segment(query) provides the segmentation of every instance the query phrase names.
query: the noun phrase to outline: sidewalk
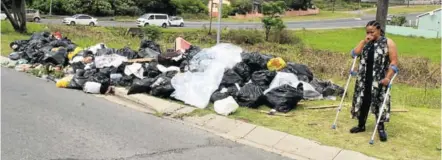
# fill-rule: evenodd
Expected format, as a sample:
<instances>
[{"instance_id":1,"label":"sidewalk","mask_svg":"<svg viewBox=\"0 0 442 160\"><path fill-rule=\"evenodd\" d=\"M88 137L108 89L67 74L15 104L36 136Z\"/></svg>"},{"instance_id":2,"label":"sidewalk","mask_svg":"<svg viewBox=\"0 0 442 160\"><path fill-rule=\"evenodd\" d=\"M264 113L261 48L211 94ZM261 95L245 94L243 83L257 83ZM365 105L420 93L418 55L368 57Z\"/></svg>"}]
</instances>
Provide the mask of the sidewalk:
<instances>
[{"instance_id":1,"label":"sidewalk","mask_svg":"<svg viewBox=\"0 0 442 160\"><path fill-rule=\"evenodd\" d=\"M361 153L334 147L322 145L318 142L292 135L282 132L258 126L241 121L227 118L227 117L214 114L210 114L199 117L188 117L187 114L197 109L197 108L150 96L146 94L141 94L127 95L127 90L123 88L115 88L115 95L121 98L138 103L147 108L155 111L159 114L168 119L195 127L212 133L227 139L246 145L258 148L287 157L299 160L315 159L319 160L373 160L376 158L369 157Z\"/></svg>"}]
</instances>

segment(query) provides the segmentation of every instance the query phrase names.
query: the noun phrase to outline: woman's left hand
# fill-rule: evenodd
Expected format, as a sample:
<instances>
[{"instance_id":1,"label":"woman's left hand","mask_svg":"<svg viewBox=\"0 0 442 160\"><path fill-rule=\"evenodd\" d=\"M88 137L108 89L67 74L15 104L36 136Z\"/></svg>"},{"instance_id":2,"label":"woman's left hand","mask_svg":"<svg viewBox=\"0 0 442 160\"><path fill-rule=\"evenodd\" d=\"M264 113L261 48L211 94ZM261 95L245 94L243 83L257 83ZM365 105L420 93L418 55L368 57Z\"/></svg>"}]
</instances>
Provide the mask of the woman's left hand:
<instances>
[{"instance_id":1,"label":"woman's left hand","mask_svg":"<svg viewBox=\"0 0 442 160\"><path fill-rule=\"evenodd\" d=\"M389 86L388 85L390 81L390 79L386 78L385 78L381 80L380 83L385 86Z\"/></svg>"}]
</instances>

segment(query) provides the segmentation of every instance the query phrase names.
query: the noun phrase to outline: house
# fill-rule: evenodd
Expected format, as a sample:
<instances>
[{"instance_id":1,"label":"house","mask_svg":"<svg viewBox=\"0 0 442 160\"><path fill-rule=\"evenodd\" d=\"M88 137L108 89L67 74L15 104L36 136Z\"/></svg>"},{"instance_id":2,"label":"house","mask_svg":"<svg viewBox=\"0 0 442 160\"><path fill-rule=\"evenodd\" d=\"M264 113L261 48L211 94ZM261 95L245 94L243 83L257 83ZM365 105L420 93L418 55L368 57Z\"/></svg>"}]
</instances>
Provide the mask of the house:
<instances>
[{"instance_id":1,"label":"house","mask_svg":"<svg viewBox=\"0 0 442 160\"><path fill-rule=\"evenodd\" d=\"M208 4L209 16L211 15L214 16L218 16L219 0L209 0ZM226 5L231 5L231 2L228 0L222 0L222 3ZM210 7L213 5L213 8Z\"/></svg>"},{"instance_id":2,"label":"house","mask_svg":"<svg viewBox=\"0 0 442 160\"><path fill-rule=\"evenodd\" d=\"M423 30L430 30L440 32L441 30L441 23L440 25L441 19L441 12L442 8L441 8L434 10L417 16L417 22L418 29Z\"/></svg>"}]
</instances>

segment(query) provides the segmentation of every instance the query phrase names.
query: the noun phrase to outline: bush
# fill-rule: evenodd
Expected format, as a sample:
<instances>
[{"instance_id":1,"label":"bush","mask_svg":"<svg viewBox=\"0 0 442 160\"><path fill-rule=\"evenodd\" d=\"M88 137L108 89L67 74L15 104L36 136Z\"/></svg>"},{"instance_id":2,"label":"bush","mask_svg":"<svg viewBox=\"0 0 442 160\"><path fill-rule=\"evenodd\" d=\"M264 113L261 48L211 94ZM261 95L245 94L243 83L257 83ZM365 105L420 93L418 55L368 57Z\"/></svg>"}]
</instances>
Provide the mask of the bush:
<instances>
[{"instance_id":1,"label":"bush","mask_svg":"<svg viewBox=\"0 0 442 160\"><path fill-rule=\"evenodd\" d=\"M406 17L404 16L393 16L390 23L391 25L402 26L407 22Z\"/></svg>"},{"instance_id":2,"label":"bush","mask_svg":"<svg viewBox=\"0 0 442 160\"><path fill-rule=\"evenodd\" d=\"M294 34L294 33L284 29L284 30L279 31L277 30L273 31L272 36L270 38L270 42L272 42L282 44L298 44L302 42L301 38L300 38Z\"/></svg>"},{"instance_id":3,"label":"bush","mask_svg":"<svg viewBox=\"0 0 442 160\"><path fill-rule=\"evenodd\" d=\"M160 39L161 37L162 31L161 33L161 28L157 26L153 25L149 25L143 28L144 36L148 38L150 40L155 41Z\"/></svg>"},{"instance_id":4,"label":"bush","mask_svg":"<svg viewBox=\"0 0 442 160\"><path fill-rule=\"evenodd\" d=\"M240 29L236 30L236 29L234 30L229 30L226 36L227 39L236 44L248 44L253 45L259 43L264 42L264 33L256 29Z\"/></svg>"}]
</instances>

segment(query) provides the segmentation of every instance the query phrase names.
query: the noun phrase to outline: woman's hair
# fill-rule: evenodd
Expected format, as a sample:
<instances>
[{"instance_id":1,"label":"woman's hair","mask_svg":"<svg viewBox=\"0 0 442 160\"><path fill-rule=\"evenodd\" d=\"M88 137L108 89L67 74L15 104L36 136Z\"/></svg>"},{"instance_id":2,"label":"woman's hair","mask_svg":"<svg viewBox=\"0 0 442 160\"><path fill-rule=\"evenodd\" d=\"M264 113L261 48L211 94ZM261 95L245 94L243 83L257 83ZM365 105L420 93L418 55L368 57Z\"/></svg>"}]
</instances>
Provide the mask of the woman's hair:
<instances>
[{"instance_id":1,"label":"woman's hair","mask_svg":"<svg viewBox=\"0 0 442 160\"><path fill-rule=\"evenodd\" d=\"M377 27L375 28L379 30L380 30L381 34L381 36L384 36L385 34L384 30L382 29L380 23L374 20L369 22L368 22L366 26L366 27L371 26Z\"/></svg>"}]
</instances>

